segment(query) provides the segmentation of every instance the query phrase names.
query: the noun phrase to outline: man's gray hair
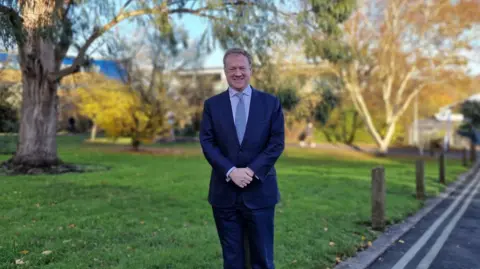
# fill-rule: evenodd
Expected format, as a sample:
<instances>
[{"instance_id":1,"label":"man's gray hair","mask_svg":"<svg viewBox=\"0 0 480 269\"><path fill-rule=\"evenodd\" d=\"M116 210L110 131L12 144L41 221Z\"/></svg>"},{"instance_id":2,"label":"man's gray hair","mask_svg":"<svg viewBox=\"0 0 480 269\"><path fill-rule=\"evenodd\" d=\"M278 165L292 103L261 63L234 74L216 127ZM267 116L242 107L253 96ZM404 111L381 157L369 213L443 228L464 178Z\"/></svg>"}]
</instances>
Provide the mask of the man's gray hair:
<instances>
[{"instance_id":1,"label":"man's gray hair","mask_svg":"<svg viewBox=\"0 0 480 269\"><path fill-rule=\"evenodd\" d=\"M252 57L246 50L239 48L229 48L225 53L223 59L223 63L225 67L226 63L226 58L230 55L235 54L239 54L245 56L248 60L250 67L252 66Z\"/></svg>"}]
</instances>

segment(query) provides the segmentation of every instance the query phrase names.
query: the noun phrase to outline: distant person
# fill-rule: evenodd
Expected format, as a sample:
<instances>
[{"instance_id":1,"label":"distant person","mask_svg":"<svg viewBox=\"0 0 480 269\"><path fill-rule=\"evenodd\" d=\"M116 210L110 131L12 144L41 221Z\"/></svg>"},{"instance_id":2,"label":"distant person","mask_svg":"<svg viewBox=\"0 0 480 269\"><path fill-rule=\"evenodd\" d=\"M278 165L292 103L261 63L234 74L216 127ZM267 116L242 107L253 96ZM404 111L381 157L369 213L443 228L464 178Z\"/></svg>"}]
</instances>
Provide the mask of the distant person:
<instances>
[{"instance_id":1,"label":"distant person","mask_svg":"<svg viewBox=\"0 0 480 269\"><path fill-rule=\"evenodd\" d=\"M271 95L253 88L249 84L252 68L252 57L243 49L234 48L227 51L224 56L224 70L229 86L227 90L206 100L200 130L200 140L204 155L212 168L208 200L212 206L215 223L222 248L224 269L245 269L244 232L247 232L250 251L251 267L255 269L274 269L274 219L275 205L279 202L280 195L277 184L276 171L274 165L285 148L284 117L279 99Z\"/></svg>"},{"instance_id":2,"label":"distant person","mask_svg":"<svg viewBox=\"0 0 480 269\"><path fill-rule=\"evenodd\" d=\"M307 145L313 148L316 147L316 143L314 141L314 137L313 133L314 129L313 124L312 122L308 122L306 127L300 136L300 146L302 147L306 147Z\"/></svg>"}]
</instances>

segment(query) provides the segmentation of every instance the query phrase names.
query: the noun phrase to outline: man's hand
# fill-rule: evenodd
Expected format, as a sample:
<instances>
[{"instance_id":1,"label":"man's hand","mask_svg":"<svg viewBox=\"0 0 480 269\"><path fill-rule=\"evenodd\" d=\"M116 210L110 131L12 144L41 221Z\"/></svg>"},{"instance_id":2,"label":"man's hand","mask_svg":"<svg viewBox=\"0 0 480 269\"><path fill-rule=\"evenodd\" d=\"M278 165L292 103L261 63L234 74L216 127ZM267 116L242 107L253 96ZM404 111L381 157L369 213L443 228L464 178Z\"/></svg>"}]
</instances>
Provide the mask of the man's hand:
<instances>
[{"instance_id":1,"label":"man's hand","mask_svg":"<svg viewBox=\"0 0 480 269\"><path fill-rule=\"evenodd\" d=\"M241 188L243 188L245 187L252 181L253 173L250 169L244 168L236 168L229 175L232 180L235 184Z\"/></svg>"},{"instance_id":2,"label":"man's hand","mask_svg":"<svg viewBox=\"0 0 480 269\"><path fill-rule=\"evenodd\" d=\"M247 173L253 178L255 175L255 173L248 167L244 168L247 169Z\"/></svg>"}]
</instances>

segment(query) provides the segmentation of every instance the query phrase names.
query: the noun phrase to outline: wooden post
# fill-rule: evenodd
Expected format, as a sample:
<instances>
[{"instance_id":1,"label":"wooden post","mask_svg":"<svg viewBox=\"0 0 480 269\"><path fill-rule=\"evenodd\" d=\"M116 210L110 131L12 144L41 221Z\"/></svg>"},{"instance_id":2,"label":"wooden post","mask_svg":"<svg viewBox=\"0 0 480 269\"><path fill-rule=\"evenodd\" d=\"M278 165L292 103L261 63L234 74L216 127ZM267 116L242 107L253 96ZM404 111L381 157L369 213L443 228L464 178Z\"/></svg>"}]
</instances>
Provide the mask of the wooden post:
<instances>
[{"instance_id":1,"label":"wooden post","mask_svg":"<svg viewBox=\"0 0 480 269\"><path fill-rule=\"evenodd\" d=\"M424 171L424 161L420 159L416 161L416 198L419 200L424 200L426 195L425 194L425 190Z\"/></svg>"},{"instance_id":2,"label":"wooden post","mask_svg":"<svg viewBox=\"0 0 480 269\"><path fill-rule=\"evenodd\" d=\"M462 165L466 167L468 166L467 151L468 150L464 147L462 150Z\"/></svg>"},{"instance_id":3,"label":"wooden post","mask_svg":"<svg viewBox=\"0 0 480 269\"><path fill-rule=\"evenodd\" d=\"M372 229L377 230L383 230L385 227L385 197L386 193L385 182L385 173L383 167L378 167L373 169L372 170Z\"/></svg>"},{"instance_id":4,"label":"wooden post","mask_svg":"<svg viewBox=\"0 0 480 269\"><path fill-rule=\"evenodd\" d=\"M446 184L445 175L445 153L442 151L439 158L439 182L443 184Z\"/></svg>"},{"instance_id":5,"label":"wooden post","mask_svg":"<svg viewBox=\"0 0 480 269\"><path fill-rule=\"evenodd\" d=\"M470 141L470 161L473 165L476 161L476 144L473 140L472 138Z\"/></svg>"}]
</instances>

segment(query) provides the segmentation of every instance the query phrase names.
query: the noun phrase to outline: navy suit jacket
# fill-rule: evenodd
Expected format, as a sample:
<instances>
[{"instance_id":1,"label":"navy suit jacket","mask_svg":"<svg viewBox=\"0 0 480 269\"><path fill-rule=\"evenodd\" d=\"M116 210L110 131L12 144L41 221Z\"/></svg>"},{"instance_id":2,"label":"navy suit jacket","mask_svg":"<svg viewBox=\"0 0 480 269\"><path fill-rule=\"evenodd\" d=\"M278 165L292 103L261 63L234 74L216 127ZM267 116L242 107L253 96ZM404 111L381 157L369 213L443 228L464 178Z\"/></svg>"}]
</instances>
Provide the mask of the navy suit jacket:
<instances>
[{"instance_id":1,"label":"navy suit jacket","mask_svg":"<svg viewBox=\"0 0 480 269\"><path fill-rule=\"evenodd\" d=\"M241 195L246 206L253 209L261 208L275 205L280 200L280 194L278 189L276 171L274 165L282 153L285 147L284 116L279 99L272 95L257 90L252 87L252 93L247 124L243 141L239 143L234 122L228 90L212 97L204 102L204 108L200 131L200 141L204 155L212 168L209 190L208 200L212 206L224 208L234 206L238 195ZM232 166L239 168L249 167L254 173L256 177L243 189L235 185L233 181L226 182L226 174Z\"/></svg>"}]
</instances>

